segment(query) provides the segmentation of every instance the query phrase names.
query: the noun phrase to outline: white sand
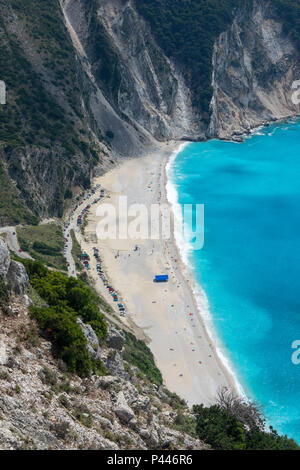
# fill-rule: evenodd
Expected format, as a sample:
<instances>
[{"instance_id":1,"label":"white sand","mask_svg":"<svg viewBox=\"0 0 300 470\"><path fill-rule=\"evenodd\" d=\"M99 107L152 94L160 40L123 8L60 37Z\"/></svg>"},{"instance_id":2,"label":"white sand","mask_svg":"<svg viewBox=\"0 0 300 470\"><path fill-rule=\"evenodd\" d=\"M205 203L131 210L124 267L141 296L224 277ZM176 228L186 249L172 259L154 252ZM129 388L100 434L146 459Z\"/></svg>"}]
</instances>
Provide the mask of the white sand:
<instances>
[{"instance_id":1,"label":"white sand","mask_svg":"<svg viewBox=\"0 0 300 470\"><path fill-rule=\"evenodd\" d=\"M191 282L184 277L185 269L180 260L174 239L167 241L139 240L99 240L95 243L96 226L100 219L95 213L99 204L92 205L88 218L89 222L85 232L85 241L77 234L83 247L91 256L91 275L95 282L95 288L116 308L96 271L92 247L98 246L108 279L119 295L119 299L126 307L127 315L124 319L124 324L143 330L168 389L185 399L190 405L198 403L211 404L220 386L234 387L234 380L218 357L215 347L207 333L204 322L191 290ZM124 161L120 166L101 177L95 179L94 184L100 183L110 197L104 201L118 206L120 195L128 195L128 204L137 203L148 204L166 202L165 181L165 166L172 151L176 148L174 144L161 146L161 151L146 157ZM167 284L157 284L152 281L156 274L169 274L170 280ZM133 251L136 244L141 248L138 252ZM115 257L119 250L119 257Z\"/></svg>"}]
</instances>

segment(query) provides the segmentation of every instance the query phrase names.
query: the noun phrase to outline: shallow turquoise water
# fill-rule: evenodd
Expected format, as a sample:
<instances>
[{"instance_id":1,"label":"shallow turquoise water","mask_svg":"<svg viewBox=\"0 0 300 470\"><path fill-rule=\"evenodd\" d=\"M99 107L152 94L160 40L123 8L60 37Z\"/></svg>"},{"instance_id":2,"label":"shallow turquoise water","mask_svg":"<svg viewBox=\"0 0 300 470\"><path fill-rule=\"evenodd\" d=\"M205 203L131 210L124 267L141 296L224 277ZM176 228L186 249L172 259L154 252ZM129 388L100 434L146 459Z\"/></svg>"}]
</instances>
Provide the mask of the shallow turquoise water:
<instances>
[{"instance_id":1,"label":"shallow turquoise water","mask_svg":"<svg viewBox=\"0 0 300 470\"><path fill-rule=\"evenodd\" d=\"M300 337L300 122L272 126L261 131L261 135L254 135L243 144L214 141L190 144L176 157L172 172L180 204L191 203L205 203L205 245L202 251L190 252L190 260L194 266L196 278L207 294L214 327L246 393L264 405L268 423L273 425L280 433L286 433L300 442L300 367L292 363L292 342Z\"/></svg>"}]
</instances>

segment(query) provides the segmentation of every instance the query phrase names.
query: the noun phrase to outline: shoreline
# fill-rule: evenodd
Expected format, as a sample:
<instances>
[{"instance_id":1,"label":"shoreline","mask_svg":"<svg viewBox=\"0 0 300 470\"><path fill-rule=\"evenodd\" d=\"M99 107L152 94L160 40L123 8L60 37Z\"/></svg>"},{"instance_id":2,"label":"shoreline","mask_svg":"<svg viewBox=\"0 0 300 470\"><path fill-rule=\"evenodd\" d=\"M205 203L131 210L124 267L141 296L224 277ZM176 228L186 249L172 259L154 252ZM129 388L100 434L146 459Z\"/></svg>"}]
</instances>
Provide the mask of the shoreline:
<instances>
[{"instance_id":1,"label":"shoreline","mask_svg":"<svg viewBox=\"0 0 300 470\"><path fill-rule=\"evenodd\" d=\"M205 327L206 333L209 340L213 344L214 352L219 359L229 376L229 380L232 389L235 393L243 398L247 399L247 396L239 380L232 364L224 349L221 339L215 330L208 300L205 290L201 286L195 279L194 268L190 263L188 258L189 254L192 249L186 241L182 240L179 241L173 229L174 239L174 243L176 244L178 255L181 261L181 271L192 292L197 308L198 313ZM181 144L178 150L171 155L165 166L166 190L166 197L172 211L174 217L180 218L180 224L182 224L182 220L181 207L178 201L178 192L175 185L170 178L173 166L179 153L183 151L186 146L194 142L187 142ZM171 192L175 193L176 199L172 201Z\"/></svg>"},{"instance_id":2,"label":"shoreline","mask_svg":"<svg viewBox=\"0 0 300 470\"><path fill-rule=\"evenodd\" d=\"M156 363L162 373L164 382L168 389L185 399L189 405L202 403L206 405L212 404L220 387L225 386L239 393L234 375L224 364L216 347L215 338L208 333L206 323L193 290L195 284L184 263L173 232L170 240L101 240L96 243L97 208L100 204L92 205L88 218L85 237L76 232L78 240L93 260L92 249L97 243L107 277L119 295L119 299L126 307L127 315L123 321L124 325L139 332L144 331L144 337L154 355ZM143 203L148 206L154 203L167 203L172 209L167 197L167 179L166 168L172 155L177 156L180 143L163 144L152 154L138 158L124 160L114 169L94 180L94 184L101 184L109 198L104 201L117 206L119 195L127 195L129 203ZM95 264L91 261L90 276L97 291L107 299L108 294L97 274ZM169 284L161 286L153 283L154 275L164 271L169 273ZM133 251L136 243L140 246L138 252ZM110 306L116 305L110 300ZM141 334L136 335L141 338Z\"/></svg>"}]
</instances>

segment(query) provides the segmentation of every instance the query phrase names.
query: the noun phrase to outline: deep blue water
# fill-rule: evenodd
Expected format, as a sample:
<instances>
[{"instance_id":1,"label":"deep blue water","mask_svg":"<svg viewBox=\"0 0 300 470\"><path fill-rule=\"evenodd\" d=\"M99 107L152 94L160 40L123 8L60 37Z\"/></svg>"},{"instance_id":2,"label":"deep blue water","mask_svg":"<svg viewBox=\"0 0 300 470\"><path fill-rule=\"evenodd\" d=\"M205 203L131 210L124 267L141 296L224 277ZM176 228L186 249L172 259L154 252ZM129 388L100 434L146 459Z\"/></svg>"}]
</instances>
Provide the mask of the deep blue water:
<instances>
[{"instance_id":1,"label":"deep blue water","mask_svg":"<svg viewBox=\"0 0 300 470\"><path fill-rule=\"evenodd\" d=\"M205 203L205 245L203 250L191 252L190 259L194 266L196 279L207 293L214 327L245 391L263 405L269 423L282 433L286 433L300 442L300 367L292 363L292 342L300 337L300 122L272 126L262 130L260 135L254 135L243 144L214 141L190 144L177 156L173 169L173 181L177 188L180 203Z\"/></svg>"}]
</instances>

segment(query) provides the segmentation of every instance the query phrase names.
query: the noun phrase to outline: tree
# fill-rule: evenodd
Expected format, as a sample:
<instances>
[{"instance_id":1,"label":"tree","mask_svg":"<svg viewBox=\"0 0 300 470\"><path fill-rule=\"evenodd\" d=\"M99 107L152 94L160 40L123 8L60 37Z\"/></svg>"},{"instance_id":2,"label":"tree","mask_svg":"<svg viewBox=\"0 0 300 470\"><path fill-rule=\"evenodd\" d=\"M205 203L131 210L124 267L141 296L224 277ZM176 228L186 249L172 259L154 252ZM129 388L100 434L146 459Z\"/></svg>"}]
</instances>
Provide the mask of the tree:
<instances>
[{"instance_id":1,"label":"tree","mask_svg":"<svg viewBox=\"0 0 300 470\"><path fill-rule=\"evenodd\" d=\"M218 405L214 405L206 409L203 405L194 406L193 411L196 416L197 422L196 431L199 438L212 446L215 450L244 450L246 447L246 439L245 430L242 423L232 416Z\"/></svg>"},{"instance_id":2,"label":"tree","mask_svg":"<svg viewBox=\"0 0 300 470\"><path fill-rule=\"evenodd\" d=\"M235 395L231 390L226 387L222 387L219 391L217 395L216 401L222 409L224 409L232 416L233 416L240 422L249 429L253 428L257 428L261 430L265 428L265 420L262 411L261 406L245 398Z\"/></svg>"}]
</instances>

